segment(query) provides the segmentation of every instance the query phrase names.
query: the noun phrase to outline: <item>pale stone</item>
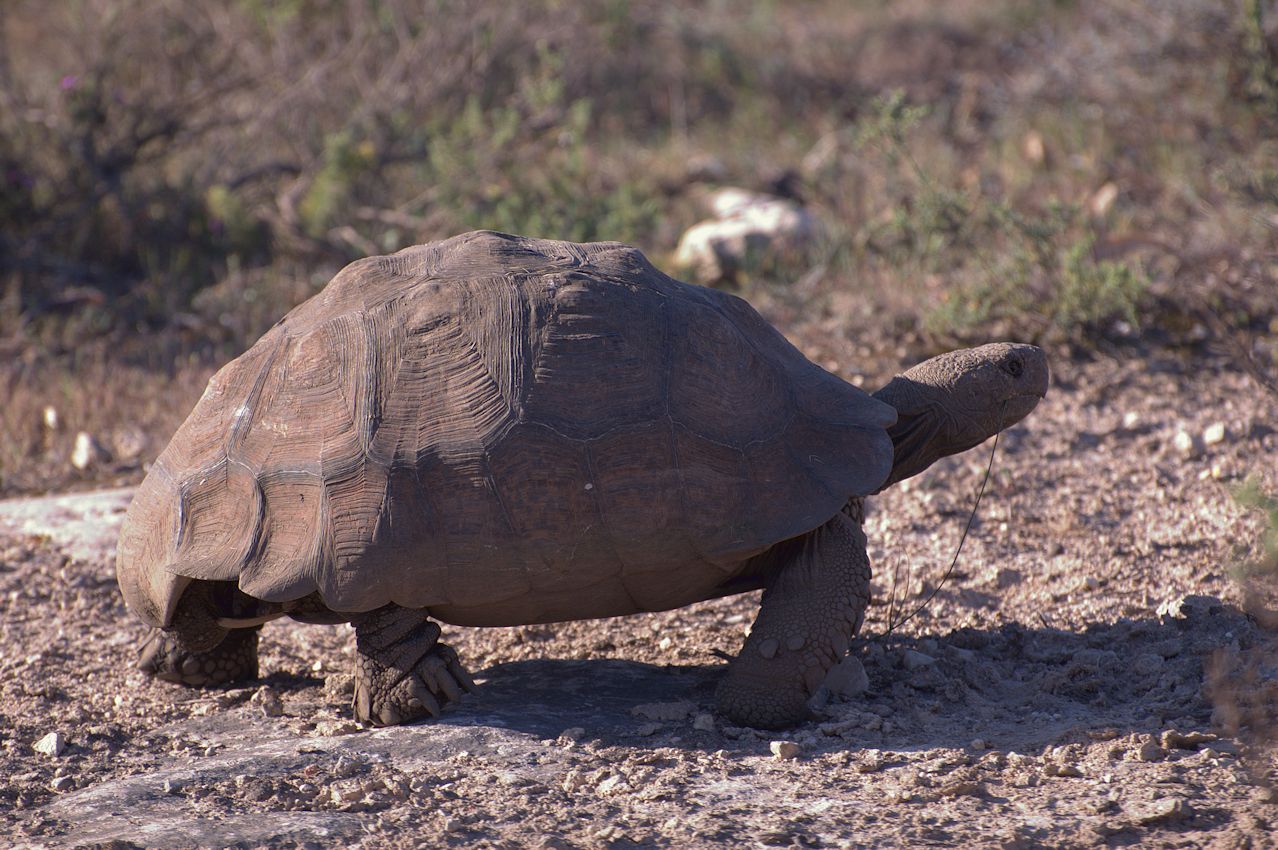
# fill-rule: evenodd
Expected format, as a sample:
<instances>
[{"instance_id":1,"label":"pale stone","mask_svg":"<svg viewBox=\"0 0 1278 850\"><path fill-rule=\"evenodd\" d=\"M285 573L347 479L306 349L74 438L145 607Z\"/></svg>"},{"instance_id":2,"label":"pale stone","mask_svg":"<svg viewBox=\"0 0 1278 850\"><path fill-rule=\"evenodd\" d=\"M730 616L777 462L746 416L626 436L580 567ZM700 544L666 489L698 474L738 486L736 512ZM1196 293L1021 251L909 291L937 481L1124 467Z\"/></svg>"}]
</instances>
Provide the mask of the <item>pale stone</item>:
<instances>
[{"instance_id":1,"label":"pale stone","mask_svg":"<svg viewBox=\"0 0 1278 850\"><path fill-rule=\"evenodd\" d=\"M911 672L936 663L934 658L921 652L909 649L905 649L902 655L902 662L904 667Z\"/></svg>"},{"instance_id":2,"label":"pale stone","mask_svg":"<svg viewBox=\"0 0 1278 850\"><path fill-rule=\"evenodd\" d=\"M869 686L868 676L860 660L851 656L846 656L827 673L823 685L831 694L846 698L854 698L865 692Z\"/></svg>"},{"instance_id":3,"label":"pale stone","mask_svg":"<svg viewBox=\"0 0 1278 850\"><path fill-rule=\"evenodd\" d=\"M33 749L37 752L55 758L61 755L65 747L65 739L61 732L54 731L47 734L40 739L33 745Z\"/></svg>"},{"instance_id":4,"label":"pale stone","mask_svg":"<svg viewBox=\"0 0 1278 850\"><path fill-rule=\"evenodd\" d=\"M101 464L106 458L105 453L100 444L92 435L87 432L81 431L76 435L70 459L72 466L81 471L85 471L94 466Z\"/></svg>"},{"instance_id":5,"label":"pale stone","mask_svg":"<svg viewBox=\"0 0 1278 850\"><path fill-rule=\"evenodd\" d=\"M717 218L699 222L682 235L673 258L674 264L704 283L712 283L734 276L748 260L803 247L815 238L817 227L814 217L792 200L731 188L722 190L714 196L711 204Z\"/></svg>"}]
</instances>

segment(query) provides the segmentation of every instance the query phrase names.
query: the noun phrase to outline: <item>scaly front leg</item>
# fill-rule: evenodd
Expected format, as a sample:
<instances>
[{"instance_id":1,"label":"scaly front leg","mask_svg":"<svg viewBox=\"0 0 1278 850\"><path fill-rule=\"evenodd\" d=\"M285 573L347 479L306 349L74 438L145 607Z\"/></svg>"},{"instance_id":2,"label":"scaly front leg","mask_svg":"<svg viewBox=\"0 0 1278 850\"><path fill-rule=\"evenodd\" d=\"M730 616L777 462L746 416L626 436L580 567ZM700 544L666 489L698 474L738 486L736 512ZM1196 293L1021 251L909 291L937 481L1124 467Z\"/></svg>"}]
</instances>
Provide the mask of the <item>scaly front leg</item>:
<instances>
[{"instance_id":1,"label":"scaly front leg","mask_svg":"<svg viewBox=\"0 0 1278 850\"><path fill-rule=\"evenodd\" d=\"M763 594L760 612L740 653L731 663L717 690L718 708L731 722L752 727L774 729L795 725L810 716L807 701L822 682L828 669L841 659L862 622L869 601L870 569L864 534L858 524L841 512L819 529L812 530L781 566Z\"/></svg>"}]
</instances>

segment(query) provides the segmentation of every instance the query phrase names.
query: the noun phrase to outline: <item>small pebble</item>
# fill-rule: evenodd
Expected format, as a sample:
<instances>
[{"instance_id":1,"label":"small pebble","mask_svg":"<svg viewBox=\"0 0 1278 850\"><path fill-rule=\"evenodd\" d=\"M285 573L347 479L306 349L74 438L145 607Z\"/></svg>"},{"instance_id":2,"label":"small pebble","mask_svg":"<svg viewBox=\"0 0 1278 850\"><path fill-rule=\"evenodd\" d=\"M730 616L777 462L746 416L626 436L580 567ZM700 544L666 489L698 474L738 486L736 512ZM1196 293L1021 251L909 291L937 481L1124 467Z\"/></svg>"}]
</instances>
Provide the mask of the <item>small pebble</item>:
<instances>
[{"instance_id":1,"label":"small pebble","mask_svg":"<svg viewBox=\"0 0 1278 850\"><path fill-rule=\"evenodd\" d=\"M1219 598L1203 595L1187 595L1162 603L1155 612L1160 619L1176 619L1193 620L1211 617L1219 614L1223 609L1223 605Z\"/></svg>"},{"instance_id":2,"label":"small pebble","mask_svg":"<svg viewBox=\"0 0 1278 850\"><path fill-rule=\"evenodd\" d=\"M330 785L330 797L334 803L339 804L353 803L362 799L365 793L361 783L357 781L349 780Z\"/></svg>"},{"instance_id":3,"label":"small pebble","mask_svg":"<svg viewBox=\"0 0 1278 850\"><path fill-rule=\"evenodd\" d=\"M984 751L987 747L987 742L981 738L974 738L969 745L970 749L977 751Z\"/></svg>"},{"instance_id":4,"label":"small pebble","mask_svg":"<svg viewBox=\"0 0 1278 850\"><path fill-rule=\"evenodd\" d=\"M796 759L800 753L800 747L795 743L788 741L772 741L770 744L770 751L777 760L789 760Z\"/></svg>"},{"instance_id":5,"label":"small pebble","mask_svg":"<svg viewBox=\"0 0 1278 850\"><path fill-rule=\"evenodd\" d=\"M317 722L314 729L314 737L333 737L354 734L362 731L362 727L351 721L340 719L325 719Z\"/></svg>"},{"instance_id":6,"label":"small pebble","mask_svg":"<svg viewBox=\"0 0 1278 850\"><path fill-rule=\"evenodd\" d=\"M1184 430L1179 430L1174 436L1172 440L1172 447L1176 453L1186 458L1191 458L1196 456L1201 453L1202 448L1201 443L1195 436Z\"/></svg>"},{"instance_id":7,"label":"small pebble","mask_svg":"<svg viewBox=\"0 0 1278 850\"><path fill-rule=\"evenodd\" d=\"M694 728L699 731L713 732L715 728L715 723L713 715L707 712L701 712L696 715L693 724Z\"/></svg>"},{"instance_id":8,"label":"small pebble","mask_svg":"<svg viewBox=\"0 0 1278 850\"><path fill-rule=\"evenodd\" d=\"M103 462L106 458L105 453L99 442L88 432L82 431L76 435L70 459L72 466L79 470L84 471Z\"/></svg>"},{"instance_id":9,"label":"small pebble","mask_svg":"<svg viewBox=\"0 0 1278 850\"><path fill-rule=\"evenodd\" d=\"M55 758L61 755L65 747L65 737L59 732L54 731L47 734L40 739L33 745L33 749L37 752Z\"/></svg>"},{"instance_id":10,"label":"small pebble","mask_svg":"<svg viewBox=\"0 0 1278 850\"><path fill-rule=\"evenodd\" d=\"M905 649L902 655L902 662L904 667L911 672L936 663L934 658L921 652L909 649Z\"/></svg>"},{"instance_id":11,"label":"small pebble","mask_svg":"<svg viewBox=\"0 0 1278 850\"><path fill-rule=\"evenodd\" d=\"M885 762L885 758L882 752L878 750L871 749L864 752L862 759L855 763L855 770L860 773L874 773L883 769Z\"/></svg>"},{"instance_id":12,"label":"small pebble","mask_svg":"<svg viewBox=\"0 0 1278 850\"><path fill-rule=\"evenodd\" d=\"M1192 731L1184 733L1174 730L1168 730L1162 733L1160 740L1161 746L1168 750L1180 749L1189 750L1196 750L1199 745L1216 741L1217 736L1207 733Z\"/></svg>"},{"instance_id":13,"label":"small pebble","mask_svg":"<svg viewBox=\"0 0 1278 850\"><path fill-rule=\"evenodd\" d=\"M50 783L50 788L55 791L62 791L69 790L74 787L74 781L72 777L63 775L53 778Z\"/></svg>"},{"instance_id":14,"label":"small pebble","mask_svg":"<svg viewBox=\"0 0 1278 850\"><path fill-rule=\"evenodd\" d=\"M1217 421L1208 426L1205 430L1203 434L1202 440L1204 444L1209 446L1218 444L1224 441L1227 435L1226 427L1223 422Z\"/></svg>"},{"instance_id":15,"label":"small pebble","mask_svg":"<svg viewBox=\"0 0 1278 850\"><path fill-rule=\"evenodd\" d=\"M612 774L599 783L596 787L596 792L602 796L607 796L613 794L623 782L623 777L618 774Z\"/></svg>"},{"instance_id":16,"label":"small pebble","mask_svg":"<svg viewBox=\"0 0 1278 850\"><path fill-rule=\"evenodd\" d=\"M865 692L869 686L868 676L860 660L850 655L844 658L829 671L823 683L825 688L833 695L845 698L854 698Z\"/></svg>"},{"instance_id":17,"label":"small pebble","mask_svg":"<svg viewBox=\"0 0 1278 850\"><path fill-rule=\"evenodd\" d=\"M1067 762L1065 763L1048 763L1044 768L1044 772L1046 776L1067 777L1079 777L1084 776L1082 772L1076 765Z\"/></svg>"},{"instance_id":18,"label":"small pebble","mask_svg":"<svg viewBox=\"0 0 1278 850\"><path fill-rule=\"evenodd\" d=\"M1143 762L1152 762L1159 761L1167 755L1167 751L1156 741L1150 740L1141 745L1137 750L1135 754L1136 759Z\"/></svg>"},{"instance_id":19,"label":"small pebble","mask_svg":"<svg viewBox=\"0 0 1278 850\"><path fill-rule=\"evenodd\" d=\"M945 797L949 797L972 796L979 797L984 795L985 790L982 784L974 781L959 780L945 784L938 791L938 796Z\"/></svg>"},{"instance_id":20,"label":"small pebble","mask_svg":"<svg viewBox=\"0 0 1278 850\"><path fill-rule=\"evenodd\" d=\"M284 708L282 698L268 686L263 686L251 697L251 703L258 706L264 716L269 717L278 717L284 715Z\"/></svg>"},{"instance_id":21,"label":"small pebble","mask_svg":"<svg viewBox=\"0 0 1278 850\"><path fill-rule=\"evenodd\" d=\"M1142 810L1135 813L1134 819L1137 823L1147 826L1175 823L1185 819L1191 814L1191 810L1183 799L1172 797L1158 799Z\"/></svg>"}]
</instances>

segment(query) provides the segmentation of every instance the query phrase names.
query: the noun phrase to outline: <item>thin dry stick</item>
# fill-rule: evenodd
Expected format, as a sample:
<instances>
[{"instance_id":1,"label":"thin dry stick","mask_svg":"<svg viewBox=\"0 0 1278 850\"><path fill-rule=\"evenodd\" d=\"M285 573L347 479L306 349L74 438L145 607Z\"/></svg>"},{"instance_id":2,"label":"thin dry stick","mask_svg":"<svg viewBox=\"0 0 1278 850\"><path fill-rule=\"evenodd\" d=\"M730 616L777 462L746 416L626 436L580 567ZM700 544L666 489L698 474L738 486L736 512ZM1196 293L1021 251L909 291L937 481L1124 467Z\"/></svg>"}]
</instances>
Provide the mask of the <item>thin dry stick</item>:
<instances>
[{"instance_id":1,"label":"thin dry stick","mask_svg":"<svg viewBox=\"0 0 1278 850\"><path fill-rule=\"evenodd\" d=\"M898 622L893 623L889 614L889 625L884 637L888 636L899 626L907 622L927 607L953 573L965 542L976 517L979 506L992 472L993 464L1007 404L1005 401L1001 412L999 427L995 434L988 465L966 524L951 563L939 582L922 603L915 610ZM892 594L895 598L895 586Z\"/></svg>"}]
</instances>

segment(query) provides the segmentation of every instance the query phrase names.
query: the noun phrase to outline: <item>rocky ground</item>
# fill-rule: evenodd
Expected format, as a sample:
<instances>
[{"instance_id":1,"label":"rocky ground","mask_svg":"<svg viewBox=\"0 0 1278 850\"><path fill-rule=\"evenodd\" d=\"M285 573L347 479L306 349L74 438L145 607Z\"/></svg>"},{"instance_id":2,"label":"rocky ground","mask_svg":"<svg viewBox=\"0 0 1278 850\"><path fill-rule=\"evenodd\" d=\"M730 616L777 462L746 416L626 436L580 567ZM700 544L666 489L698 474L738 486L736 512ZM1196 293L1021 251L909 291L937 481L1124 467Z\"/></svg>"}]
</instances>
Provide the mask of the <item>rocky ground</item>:
<instances>
[{"instance_id":1,"label":"rocky ground","mask_svg":"<svg viewBox=\"0 0 1278 850\"><path fill-rule=\"evenodd\" d=\"M200 692L149 680L130 666L141 627L123 610L109 552L129 492L0 505L0 827L14 846L183 847L863 847L1268 847L1278 829L1273 742L1278 706L1278 636L1244 613L1230 568L1259 530L1259 517L1236 504L1231 490L1249 473L1278 490L1278 405L1245 376L1211 360L1157 356L1056 363L1056 385L1037 413L1003 438L980 512L952 576L925 610L886 636L887 624L928 597L954 553L988 460L986 445L876 499L867 522L877 574L869 623L812 722L781 736L726 726L711 710L721 653L734 653L757 608L754 594L661 614L551 626L447 632L483 687L438 723L360 731L349 710L350 629L273 622L263 630L263 678L244 687Z\"/></svg>"}]
</instances>

